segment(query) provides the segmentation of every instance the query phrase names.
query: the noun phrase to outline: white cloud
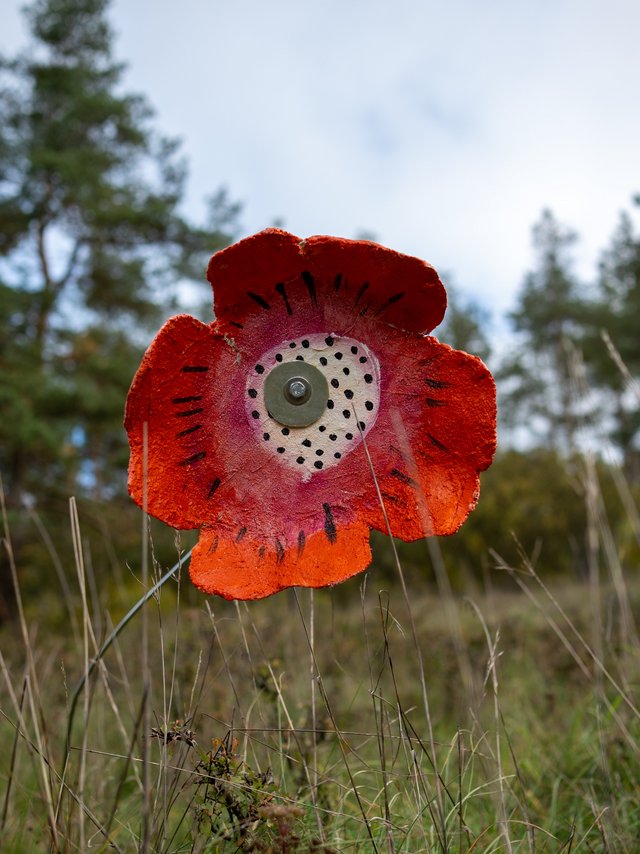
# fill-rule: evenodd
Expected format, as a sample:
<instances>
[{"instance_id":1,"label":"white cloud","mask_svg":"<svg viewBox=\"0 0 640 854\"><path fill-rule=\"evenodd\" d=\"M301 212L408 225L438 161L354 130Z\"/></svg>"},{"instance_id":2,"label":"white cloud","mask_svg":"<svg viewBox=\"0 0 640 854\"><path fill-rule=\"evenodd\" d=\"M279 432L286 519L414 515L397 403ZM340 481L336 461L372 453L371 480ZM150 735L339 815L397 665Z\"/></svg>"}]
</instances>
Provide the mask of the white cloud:
<instances>
[{"instance_id":1,"label":"white cloud","mask_svg":"<svg viewBox=\"0 0 640 854\"><path fill-rule=\"evenodd\" d=\"M633 0L541 0L535 4L514 0L437 2L433 0L320 0L314 4L291 0L237 0L233 3L210 0L155 1L153 10L140 0L116 0L113 11L119 57L130 63L127 85L146 93L158 110L158 126L183 138L191 165L190 206L199 211L200 199L223 182L245 205L243 224L248 234L282 217L287 227L302 235L324 232L351 236L366 227L388 245L416 254L453 273L460 287L492 305L498 313L510 305L530 260L529 230L546 205L581 234L582 273L587 276L632 193L639 190L640 113L637 103L640 57L635 38L640 26L640 5ZM12 47L16 4L10 1L0 48Z\"/></svg>"}]
</instances>

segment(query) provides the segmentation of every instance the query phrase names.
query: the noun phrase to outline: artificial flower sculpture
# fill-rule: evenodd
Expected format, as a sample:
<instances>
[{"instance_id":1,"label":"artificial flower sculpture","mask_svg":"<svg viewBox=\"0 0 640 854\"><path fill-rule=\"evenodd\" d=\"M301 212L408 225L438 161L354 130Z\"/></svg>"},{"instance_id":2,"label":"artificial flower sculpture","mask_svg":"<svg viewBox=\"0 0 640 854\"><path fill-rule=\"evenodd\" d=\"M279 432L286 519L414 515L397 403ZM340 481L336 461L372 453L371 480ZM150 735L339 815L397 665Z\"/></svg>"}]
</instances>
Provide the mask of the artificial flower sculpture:
<instances>
[{"instance_id":1,"label":"artificial flower sculpture","mask_svg":"<svg viewBox=\"0 0 640 854\"><path fill-rule=\"evenodd\" d=\"M201 528L190 566L191 579L202 591L240 599L260 598L292 585L315 587L335 584L366 568L371 558L369 534L372 527L408 541L456 532L478 500L480 472L490 465L495 449L496 395L492 376L480 359L449 347L427 334L443 320L447 294L432 266L370 242L316 236L305 240L271 228L213 255L206 275L213 288L215 320L210 326L184 314L168 320L149 347L128 394L125 422L131 448L129 487L133 500L176 529Z\"/></svg>"}]
</instances>

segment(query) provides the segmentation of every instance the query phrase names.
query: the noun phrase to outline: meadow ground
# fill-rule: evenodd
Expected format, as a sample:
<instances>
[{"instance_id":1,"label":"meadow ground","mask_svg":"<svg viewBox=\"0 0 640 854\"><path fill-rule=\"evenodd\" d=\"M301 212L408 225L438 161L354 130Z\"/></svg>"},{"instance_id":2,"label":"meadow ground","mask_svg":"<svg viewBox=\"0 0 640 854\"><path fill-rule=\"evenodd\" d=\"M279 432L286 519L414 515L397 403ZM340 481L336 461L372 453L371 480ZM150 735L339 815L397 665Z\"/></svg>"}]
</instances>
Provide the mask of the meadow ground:
<instances>
[{"instance_id":1,"label":"meadow ground","mask_svg":"<svg viewBox=\"0 0 640 854\"><path fill-rule=\"evenodd\" d=\"M498 555L492 555L493 569L461 596L451 592L435 541L428 552L438 584L426 586L421 566L404 566L393 582L383 584L376 568L333 590L289 590L261 602L235 603L201 597L185 579L169 581L124 628L76 695L73 689L115 623L159 572L149 554L149 578L104 587L82 560L81 530L75 527L77 578L71 591L23 603L21 619L0 629L0 848L3 852L76 851L224 852L228 851L543 852L636 851L640 849L640 646L636 625L640 604L640 582L627 576L603 529L593 531L593 562L589 579L548 583L542 566L534 569L524 554L519 565L507 567Z\"/></svg>"}]
</instances>

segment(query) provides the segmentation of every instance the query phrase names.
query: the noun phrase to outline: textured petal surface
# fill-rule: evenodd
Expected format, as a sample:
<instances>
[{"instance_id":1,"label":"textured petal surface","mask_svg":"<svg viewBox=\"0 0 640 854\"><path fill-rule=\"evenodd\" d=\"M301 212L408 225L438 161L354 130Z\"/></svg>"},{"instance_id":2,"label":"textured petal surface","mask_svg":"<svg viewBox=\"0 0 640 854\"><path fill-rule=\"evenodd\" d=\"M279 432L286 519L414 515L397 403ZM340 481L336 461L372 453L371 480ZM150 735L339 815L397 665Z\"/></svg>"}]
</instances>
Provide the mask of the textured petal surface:
<instances>
[{"instance_id":1,"label":"textured petal surface","mask_svg":"<svg viewBox=\"0 0 640 854\"><path fill-rule=\"evenodd\" d=\"M129 470L129 491L136 502L154 516L177 528L197 528L210 516L210 493L216 478L210 474L213 438L211 429L212 413L215 409L217 377L227 345L213 329L190 316L180 315L169 320L160 331L146 353L133 381L127 400L125 423L131 450Z\"/></svg>"},{"instance_id":2,"label":"textured petal surface","mask_svg":"<svg viewBox=\"0 0 640 854\"><path fill-rule=\"evenodd\" d=\"M318 236L303 240L285 232L270 228L213 255L206 274L213 288L215 313L222 330L235 337L240 330L252 329L266 343L275 343L288 335L294 336L326 329L346 333L359 318L366 317L381 324L388 324L418 332L428 332L441 322L446 306L446 294L435 270L419 259L398 253L374 243Z\"/></svg>"},{"instance_id":3,"label":"textured petal surface","mask_svg":"<svg viewBox=\"0 0 640 854\"><path fill-rule=\"evenodd\" d=\"M425 338L417 342L407 337L397 336L387 342L386 355L394 365L394 371L382 393L385 401L384 418L377 421L375 441L369 442L370 454L393 535L408 541L426 536L452 534L459 528L477 502L479 491L479 473L490 466L496 447L496 390L492 376L481 360L440 343L435 338ZM368 504L367 517L373 527L383 531L388 529L378 500Z\"/></svg>"},{"instance_id":4,"label":"textured petal surface","mask_svg":"<svg viewBox=\"0 0 640 854\"><path fill-rule=\"evenodd\" d=\"M229 540L209 529L202 530L198 544L191 555L190 573L193 583L205 593L220 595L228 599L252 599L265 597L289 586L319 587L338 583L363 570L370 563L369 528L363 521L346 527L336 528L331 526L302 537L294 545L278 541L260 542L243 535L240 542Z\"/></svg>"}]
</instances>

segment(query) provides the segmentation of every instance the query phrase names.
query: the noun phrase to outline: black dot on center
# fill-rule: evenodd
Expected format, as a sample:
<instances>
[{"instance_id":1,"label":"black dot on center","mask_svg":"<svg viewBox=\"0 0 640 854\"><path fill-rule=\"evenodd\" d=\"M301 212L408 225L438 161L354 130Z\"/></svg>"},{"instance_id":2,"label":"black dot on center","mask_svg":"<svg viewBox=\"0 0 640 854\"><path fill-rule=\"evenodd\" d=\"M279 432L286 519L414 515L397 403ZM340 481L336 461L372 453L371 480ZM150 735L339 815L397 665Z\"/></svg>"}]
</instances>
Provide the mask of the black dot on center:
<instances>
[{"instance_id":1,"label":"black dot on center","mask_svg":"<svg viewBox=\"0 0 640 854\"><path fill-rule=\"evenodd\" d=\"M258 411L254 410L251 414L254 419L258 419L260 417L260 413Z\"/></svg>"},{"instance_id":2,"label":"black dot on center","mask_svg":"<svg viewBox=\"0 0 640 854\"><path fill-rule=\"evenodd\" d=\"M256 389L252 388L251 387L248 391L248 395L253 399L255 399L256 398L258 393Z\"/></svg>"},{"instance_id":3,"label":"black dot on center","mask_svg":"<svg viewBox=\"0 0 640 854\"><path fill-rule=\"evenodd\" d=\"M327 403L327 408L329 409L333 409L335 404L334 403L332 400L328 400Z\"/></svg>"},{"instance_id":4,"label":"black dot on center","mask_svg":"<svg viewBox=\"0 0 640 854\"><path fill-rule=\"evenodd\" d=\"M350 374L350 370L348 367L344 367L343 370L343 372L345 375L349 375Z\"/></svg>"},{"instance_id":5,"label":"black dot on center","mask_svg":"<svg viewBox=\"0 0 640 854\"><path fill-rule=\"evenodd\" d=\"M315 452L317 456L323 456L324 452L322 449L319 449Z\"/></svg>"},{"instance_id":6,"label":"black dot on center","mask_svg":"<svg viewBox=\"0 0 640 854\"><path fill-rule=\"evenodd\" d=\"M350 400L354 398L354 392L350 389L346 389L344 392L346 398Z\"/></svg>"},{"instance_id":7,"label":"black dot on center","mask_svg":"<svg viewBox=\"0 0 640 854\"><path fill-rule=\"evenodd\" d=\"M296 360L300 361L304 361L304 357L301 355L297 355L296 358Z\"/></svg>"},{"instance_id":8,"label":"black dot on center","mask_svg":"<svg viewBox=\"0 0 640 854\"><path fill-rule=\"evenodd\" d=\"M310 342L306 339L301 342L303 348L309 348L310 344Z\"/></svg>"},{"instance_id":9,"label":"black dot on center","mask_svg":"<svg viewBox=\"0 0 640 854\"><path fill-rule=\"evenodd\" d=\"M305 439L302 443L305 447L311 447L311 442L309 439Z\"/></svg>"},{"instance_id":10,"label":"black dot on center","mask_svg":"<svg viewBox=\"0 0 640 854\"><path fill-rule=\"evenodd\" d=\"M322 469L323 467L323 462L319 460L318 460L314 462L314 467L318 469Z\"/></svg>"},{"instance_id":11,"label":"black dot on center","mask_svg":"<svg viewBox=\"0 0 640 854\"><path fill-rule=\"evenodd\" d=\"M329 435L330 440L332 441L336 441L337 439L337 435L332 433L332 434Z\"/></svg>"},{"instance_id":12,"label":"black dot on center","mask_svg":"<svg viewBox=\"0 0 640 854\"><path fill-rule=\"evenodd\" d=\"M366 401L365 403L365 407L368 411L372 411L374 407L374 406L373 402L369 401Z\"/></svg>"},{"instance_id":13,"label":"black dot on center","mask_svg":"<svg viewBox=\"0 0 640 854\"><path fill-rule=\"evenodd\" d=\"M290 432L289 428L285 427L281 430L282 435L287 436L291 433Z\"/></svg>"},{"instance_id":14,"label":"black dot on center","mask_svg":"<svg viewBox=\"0 0 640 854\"><path fill-rule=\"evenodd\" d=\"M334 388L338 388L339 386L339 381L335 378L331 380L331 386Z\"/></svg>"},{"instance_id":15,"label":"black dot on center","mask_svg":"<svg viewBox=\"0 0 640 854\"><path fill-rule=\"evenodd\" d=\"M301 456L299 456L298 458L297 456L296 462L299 464L303 464L305 460L305 458Z\"/></svg>"},{"instance_id":16,"label":"black dot on center","mask_svg":"<svg viewBox=\"0 0 640 854\"><path fill-rule=\"evenodd\" d=\"M351 349L351 353L355 355L356 353L357 355L358 350L357 346L352 346Z\"/></svg>"},{"instance_id":17,"label":"black dot on center","mask_svg":"<svg viewBox=\"0 0 640 854\"><path fill-rule=\"evenodd\" d=\"M350 410L346 409L342 412L344 418L348 420L351 416L351 414Z\"/></svg>"},{"instance_id":18,"label":"black dot on center","mask_svg":"<svg viewBox=\"0 0 640 854\"><path fill-rule=\"evenodd\" d=\"M270 434L266 432L263 434L263 438L265 441L269 441L270 437Z\"/></svg>"},{"instance_id":19,"label":"black dot on center","mask_svg":"<svg viewBox=\"0 0 640 854\"><path fill-rule=\"evenodd\" d=\"M365 382L369 384L373 382L373 378L371 374L365 374L364 377Z\"/></svg>"},{"instance_id":20,"label":"black dot on center","mask_svg":"<svg viewBox=\"0 0 640 854\"><path fill-rule=\"evenodd\" d=\"M328 363L328 359L327 361L326 357L320 357L320 363L324 366L326 366Z\"/></svg>"},{"instance_id":21,"label":"black dot on center","mask_svg":"<svg viewBox=\"0 0 640 854\"><path fill-rule=\"evenodd\" d=\"M363 356L362 355L359 359L359 361L362 365L363 364L367 362L367 358Z\"/></svg>"},{"instance_id":22,"label":"black dot on center","mask_svg":"<svg viewBox=\"0 0 640 854\"><path fill-rule=\"evenodd\" d=\"M281 454L285 452L285 448L283 447L278 447L277 450L277 452Z\"/></svg>"},{"instance_id":23,"label":"black dot on center","mask_svg":"<svg viewBox=\"0 0 640 854\"><path fill-rule=\"evenodd\" d=\"M283 358L282 354L278 353L279 354L276 354L275 358L277 362L282 362Z\"/></svg>"},{"instance_id":24,"label":"black dot on center","mask_svg":"<svg viewBox=\"0 0 640 854\"><path fill-rule=\"evenodd\" d=\"M334 339L330 336L329 336L325 338L325 342L328 346L332 346L334 342Z\"/></svg>"},{"instance_id":25,"label":"black dot on center","mask_svg":"<svg viewBox=\"0 0 640 854\"><path fill-rule=\"evenodd\" d=\"M341 360L343 358L343 354L340 352L336 352L334 355L337 360Z\"/></svg>"},{"instance_id":26,"label":"black dot on center","mask_svg":"<svg viewBox=\"0 0 640 854\"><path fill-rule=\"evenodd\" d=\"M260 374L264 373L265 368L261 364L257 364L255 367L256 372L259 374Z\"/></svg>"},{"instance_id":27,"label":"black dot on center","mask_svg":"<svg viewBox=\"0 0 640 854\"><path fill-rule=\"evenodd\" d=\"M318 429L321 432L325 432L327 428L326 427L325 425L320 425Z\"/></svg>"},{"instance_id":28,"label":"black dot on center","mask_svg":"<svg viewBox=\"0 0 640 854\"><path fill-rule=\"evenodd\" d=\"M340 459L342 455L341 454L340 452L335 452L334 454L334 458L336 459Z\"/></svg>"},{"instance_id":29,"label":"black dot on center","mask_svg":"<svg viewBox=\"0 0 640 854\"><path fill-rule=\"evenodd\" d=\"M351 433L347 433L346 432L345 437L348 440L352 440L353 438L353 434Z\"/></svg>"}]
</instances>

